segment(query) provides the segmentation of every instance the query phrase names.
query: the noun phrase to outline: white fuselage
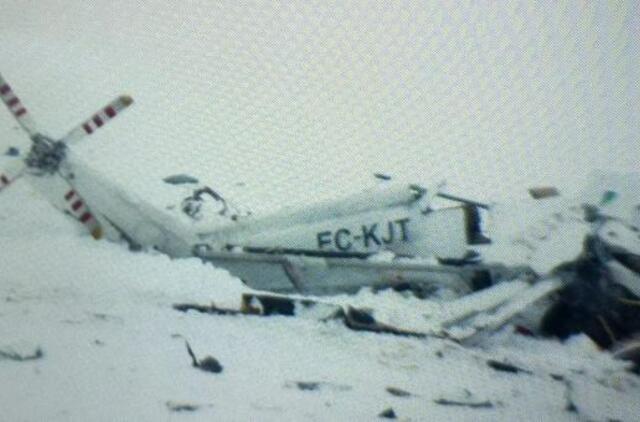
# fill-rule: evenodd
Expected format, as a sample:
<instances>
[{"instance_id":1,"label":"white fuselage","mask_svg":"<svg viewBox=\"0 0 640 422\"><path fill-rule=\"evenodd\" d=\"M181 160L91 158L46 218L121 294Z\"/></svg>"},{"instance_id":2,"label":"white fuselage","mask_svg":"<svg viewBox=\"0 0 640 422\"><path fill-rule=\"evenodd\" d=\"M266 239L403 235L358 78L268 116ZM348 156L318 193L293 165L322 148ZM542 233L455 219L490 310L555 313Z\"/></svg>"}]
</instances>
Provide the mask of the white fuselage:
<instances>
[{"instance_id":1,"label":"white fuselage","mask_svg":"<svg viewBox=\"0 0 640 422\"><path fill-rule=\"evenodd\" d=\"M398 254L427 257L462 258L468 250L464 207L453 207L424 212L426 206L423 196L407 186L389 185L336 200L324 202L296 210L284 210L269 216L244 219L235 221L219 215L219 224L206 226L178 218L133 195L83 164L70 159L64 170L72 174L75 188L87 202L99 221L107 228L106 233L109 237L123 237L142 248L154 248L176 257L191 256L196 245L203 245L212 250L225 250L231 248L294 249L326 252L371 253L388 250Z\"/></svg>"}]
</instances>

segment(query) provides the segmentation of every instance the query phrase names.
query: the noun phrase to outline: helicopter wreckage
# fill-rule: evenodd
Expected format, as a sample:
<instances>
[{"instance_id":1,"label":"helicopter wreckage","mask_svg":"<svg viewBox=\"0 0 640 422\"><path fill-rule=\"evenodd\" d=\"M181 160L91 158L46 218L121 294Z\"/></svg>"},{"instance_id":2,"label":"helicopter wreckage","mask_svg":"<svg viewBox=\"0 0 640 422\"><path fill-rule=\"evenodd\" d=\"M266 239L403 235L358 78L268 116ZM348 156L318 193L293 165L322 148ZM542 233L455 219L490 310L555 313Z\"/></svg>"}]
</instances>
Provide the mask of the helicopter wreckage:
<instances>
[{"instance_id":1,"label":"helicopter wreckage","mask_svg":"<svg viewBox=\"0 0 640 422\"><path fill-rule=\"evenodd\" d=\"M445 192L416 185L400 185L387 181L388 175L375 175L385 181L380 188L294 210L283 210L269 216L254 217L190 175L172 175L163 180L184 195L179 202L161 210L95 172L71 156L74 144L95 132L133 103L130 96L120 96L58 140L41 133L27 110L6 81L0 75L0 97L32 142L26 155L11 147L5 155L8 164L0 174L0 191L19 177L27 176L55 206L80 221L94 237L127 241L132 249L156 249L174 258L197 257L227 270L255 290L242 296L238 308L226 309L210 304L175 304L176 310L238 315L305 315L324 320L340 318L352 329L421 337L440 336L464 343L511 323L520 333L565 337L582 331L603 348L613 348L640 335L640 188L622 194L602 182L596 196L578 206L552 209L560 195L554 187L534 188L521 225L526 228L492 240L483 232L483 215L492 215L500 226L502 217L496 207ZM364 287L408 292L423 300L421 306L410 306L402 319L391 317L379 309L352 306L348 297ZM618 357L639 362L640 345L636 342L619 349ZM541 203L546 213L537 228L529 225ZM547 249L552 242L561 246L552 253ZM513 259L515 249L522 251L519 261Z\"/></svg>"}]
</instances>

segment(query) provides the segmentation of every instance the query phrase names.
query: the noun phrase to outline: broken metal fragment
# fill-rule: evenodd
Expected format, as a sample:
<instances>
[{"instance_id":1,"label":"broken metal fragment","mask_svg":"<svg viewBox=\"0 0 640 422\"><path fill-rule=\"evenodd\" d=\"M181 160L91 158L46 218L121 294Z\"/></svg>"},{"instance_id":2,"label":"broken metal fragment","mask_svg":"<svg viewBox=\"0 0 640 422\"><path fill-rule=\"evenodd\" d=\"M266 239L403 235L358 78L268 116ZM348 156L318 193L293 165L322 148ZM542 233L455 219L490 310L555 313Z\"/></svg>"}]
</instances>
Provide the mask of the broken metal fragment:
<instances>
[{"instance_id":1,"label":"broken metal fragment","mask_svg":"<svg viewBox=\"0 0 640 422\"><path fill-rule=\"evenodd\" d=\"M533 187L529 189L529 195L534 199L543 199L558 196L559 192L557 188L553 186L546 186L542 187Z\"/></svg>"},{"instance_id":2,"label":"broken metal fragment","mask_svg":"<svg viewBox=\"0 0 640 422\"><path fill-rule=\"evenodd\" d=\"M488 366L498 371L513 373L523 373L532 374L532 372L508 363L497 361L498 360L489 359L487 362Z\"/></svg>"},{"instance_id":3,"label":"broken metal fragment","mask_svg":"<svg viewBox=\"0 0 640 422\"><path fill-rule=\"evenodd\" d=\"M441 398L433 401L437 404L447 406L460 406L474 408L492 408L495 406L490 401L476 402L465 402L445 399Z\"/></svg>"},{"instance_id":4,"label":"broken metal fragment","mask_svg":"<svg viewBox=\"0 0 640 422\"><path fill-rule=\"evenodd\" d=\"M20 354L14 351L0 350L0 359L6 359L14 361L29 361L41 359L45 354L39 346L32 354Z\"/></svg>"},{"instance_id":5,"label":"broken metal fragment","mask_svg":"<svg viewBox=\"0 0 640 422\"><path fill-rule=\"evenodd\" d=\"M275 315L286 316L296 316L299 310L315 307L326 307L325 318L320 318L322 322L337 319L342 320L347 327L355 331L368 331L376 333L391 334L401 336L424 338L428 336L426 333L416 332L402 329L376 321L369 310L314 300L283 296L275 294L261 294L247 293L242 295L240 309L219 308L214 305L182 304L174 304L173 308L179 311L185 312L189 310L220 315L246 315L269 316ZM445 338L436 334L430 336Z\"/></svg>"},{"instance_id":6,"label":"broken metal fragment","mask_svg":"<svg viewBox=\"0 0 640 422\"><path fill-rule=\"evenodd\" d=\"M314 381L288 381L283 385L287 388L296 388L302 391L316 391L325 388L335 391L348 391L352 389L350 385L336 384L330 382Z\"/></svg>"},{"instance_id":7,"label":"broken metal fragment","mask_svg":"<svg viewBox=\"0 0 640 422\"><path fill-rule=\"evenodd\" d=\"M9 156L16 157L20 155L20 152L18 148L13 146L9 146L4 154L4 155Z\"/></svg>"},{"instance_id":8,"label":"broken metal fragment","mask_svg":"<svg viewBox=\"0 0 640 422\"><path fill-rule=\"evenodd\" d=\"M169 401L165 403L167 404L166 405L169 410L173 412L191 412L195 411L199 409L199 406L197 405L185 403L176 403Z\"/></svg>"},{"instance_id":9,"label":"broken metal fragment","mask_svg":"<svg viewBox=\"0 0 640 422\"><path fill-rule=\"evenodd\" d=\"M394 409L390 407L382 411L378 416L381 418L392 419L396 419L396 415Z\"/></svg>"},{"instance_id":10,"label":"broken metal fragment","mask_svg":"<svg viewBox=\"0 0 640 422\"><path fill-rule=\"evenodd\" d=\"M398 397L408 397L413 396L413 394L405 390L398 388L390 386L386 388L386 391L392 395Z\"/></svg>"},{"instance_id":11,"label":"broken metal fragment","mask_svg":"<svg viewBox=\"0 0 640 422\"><path fill-rule=\"evenodd\" d=\"M368 331L376 333L381 333L401 336L423 338L427 337L426 333L405 330L376 321L369 311L348 306L345 309L339 310L335 315L336 318L342 319L347 327L355 331ZM432 337L445 338L442 336L433 334Z\"/></svg>"},{"instance_id":12,"label":"broken metal fragment","mask_svg":"<svg viewBox=\"0 0 640 422\"><path fill-rule=\"evenodd\" d=\"M189 354L192 360L192 365L206 372L218 373L222 372L223 368L221 364L216 359L211 356L206 356L204 359L200 360L197 359L188 342L185 341L186 346Z\"/></svg>"},{"instance_id":13,"label":"broken metal fragment","mask_svg":"<svg viewBox=\"0 0 640 422\"><path fill-rule=\"evenodd\" d=\"M319 383L317 382L303 382L299 381L301 382L296 382L296 385L298 389L305 391L313 391L318 389L319 387Z\"/></svg>"},{"instance_id":14,"label":"broken metal fragment","mask_svg":"<svg viewBox=\"0 0 640 422\"><path fill-rule=\"evenodd\" d=\"M162 180L166 183L175 185L186 184L194 184L199 183L199 180L196 178L186 174L177 174L175 175L167 176Z\"/></svg>"},{"instance_id":15,"label":"broken metal fragment","mask_svg":"<svg viewBox=\"0 0 640 422\"><path fill-rule=\"evenodd\" d=\"M208 305L204 305L184 303L185 304L174 304L173 307L174 309L182 312L186 312L192 310L203 313L215 314L222 315L231 315L244 314L241 310L222 308L218 308L215 304Z\"/></svg>"},{"instance_id":16,"label":"broken metal fragment","mask_svg":"<svg viewBox=\"0 0 640 422\"><path fill-rule=\"evenodd\" d=\"M553 272L564 281L564 285L553 304L546 310L540 322L540 328L543 335L555 336L564 339L573 334L584 333L602 348L607 349L622 341L632 338L640 331L640 298L620 282L612 266L622 256L621 252L610 246L597 236L589 236L584 239L583 252L576 260L560 265ZM629 260L625 261L629 265Z\"/></svg>"}]
</instances>

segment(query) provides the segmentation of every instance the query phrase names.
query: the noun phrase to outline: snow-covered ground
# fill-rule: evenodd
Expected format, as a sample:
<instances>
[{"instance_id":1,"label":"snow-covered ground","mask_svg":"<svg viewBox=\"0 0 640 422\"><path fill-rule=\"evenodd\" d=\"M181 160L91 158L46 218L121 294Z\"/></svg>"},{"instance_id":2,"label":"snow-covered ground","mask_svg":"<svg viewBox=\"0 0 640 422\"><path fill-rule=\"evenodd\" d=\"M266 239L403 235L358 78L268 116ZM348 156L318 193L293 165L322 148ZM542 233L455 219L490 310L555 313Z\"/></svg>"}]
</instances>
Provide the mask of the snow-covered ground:
<instances>
[{"instance_id":1,"label":"snow-covered ground","mask_svg":"<svg viewBox=\"0 0 640 422\"><path fill-rule=\"evenodd\" d=\"M133 95L136 105L74 150L80 161L162 210L166 206L164 176L187 171L257 213L342 195L372 184L371 172L381 171L430 186L445 178L454 193L492 202L505 194L523 194L530 185L558 184L563 192L576 192L591 169L637 171L640 87L637 3L508 3L496 9L482 4L333 2L246 3L195 1L189 3L53 0L45 2L6 2L0 14L0 69L44 131L58 137L122 91ZM153 252L132 253L122 244L93 241L78 224L53 209L29 184L21 179L0 195L0 421L76 420L370 420L391 406L400 420L637 420L640 413L640 380L582 336L565 343L512 336L510 327L470 349L436 338L416 339L350 331L339 323L307 319L216 316L176 312L171 305L181 301L236 306L245 287L227 273L194 259L174 260ZM536 252L517 250L510 237L499 257L534 261L545 267L576 254L576 244L542 242ZM414 318L423 302L389 293L378 295L365 292L350 300L357 304L378 304L396 318ZM538 226L526 212L507 222L507 236L522 228L522 241L544 237L552 204ZM11 145L26 146L26 139L7 112L0 112L0 151ZM198 357L215 356L225 369L214 375L192 367L184 342L188 340ZM487 358L509 363L529 371L515 374L489 368ZM440 399L486 404L492 407L455 407L435 403ZM496 223L505 227L508 215L497 213Z\"/></svg>"},{"instance_id":2,"label":"snow-covered ground","mask_svg":"<svg viewBox=\"0 0 640 422\"><path fill-rule=\"evenodd\" d=\"M0 403L2 421L169 420L371 420L390 406L400 420L636 420L640 410L640 380L582 336L564 343L514 336L509 328L469 349L437 338L418 339L351 331L337 321L322 322L306 318L218 316L173 310L173 303L189 302L237 306L241 292L246 291L239 280L196 259L171 260L163 254L129 251L125 245L93 240L69 217L58 213L22 179L4 193L0 208L1 278L0 297ZM399 315L421 305L420 301L387 292L379 297L379 303ZM207 373L193 367L184 343L188 340L199 359L211 354L223 365L222 373ZM487 365L488 358L508 363L531 372L512 373L497 371ZM478 408L447 406L435 402L440 399L492 405ZM43 357L19 362L8 357L13 353L27 358L41 349ZM351 302L372 304L376 296L364 292ZM572 402L578 413L567 411Z\"/></svg>"}]
</instances>

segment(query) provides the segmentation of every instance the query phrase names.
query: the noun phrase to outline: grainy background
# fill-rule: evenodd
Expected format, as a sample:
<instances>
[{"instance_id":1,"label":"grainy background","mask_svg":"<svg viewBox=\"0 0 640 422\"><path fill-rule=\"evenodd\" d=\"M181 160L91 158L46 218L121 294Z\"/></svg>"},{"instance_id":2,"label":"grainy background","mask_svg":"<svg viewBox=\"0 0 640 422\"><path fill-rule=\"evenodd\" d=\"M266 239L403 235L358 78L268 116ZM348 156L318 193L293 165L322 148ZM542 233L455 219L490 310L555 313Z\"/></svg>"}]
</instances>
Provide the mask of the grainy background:
<instances>
[{"instance_id":1,"label":"grainy background","mask_svg":"<svg viewBox=\"0 0 640 422\"><path fill-rule=\"evenodd\" d=\"M139 194L155 197L161 189L160 177L186 170L259 211L346 193L372 182L371 172L379 171L428 184L448 180L450 190L487 200L499 195L520 193L530 184L551 183L570 188L581 183L590 169L634 170L640 155L640 65L640 11L639 2L413 2L323 1L260 2L212 1L47 1L5 1L0 14L0 69L44 129L58 137L120 92L130 93L137 102L132 109L76 148L80 158ZM0 113L0 147L25 142L8 113Z\"/></svg>"}]
</instances>

